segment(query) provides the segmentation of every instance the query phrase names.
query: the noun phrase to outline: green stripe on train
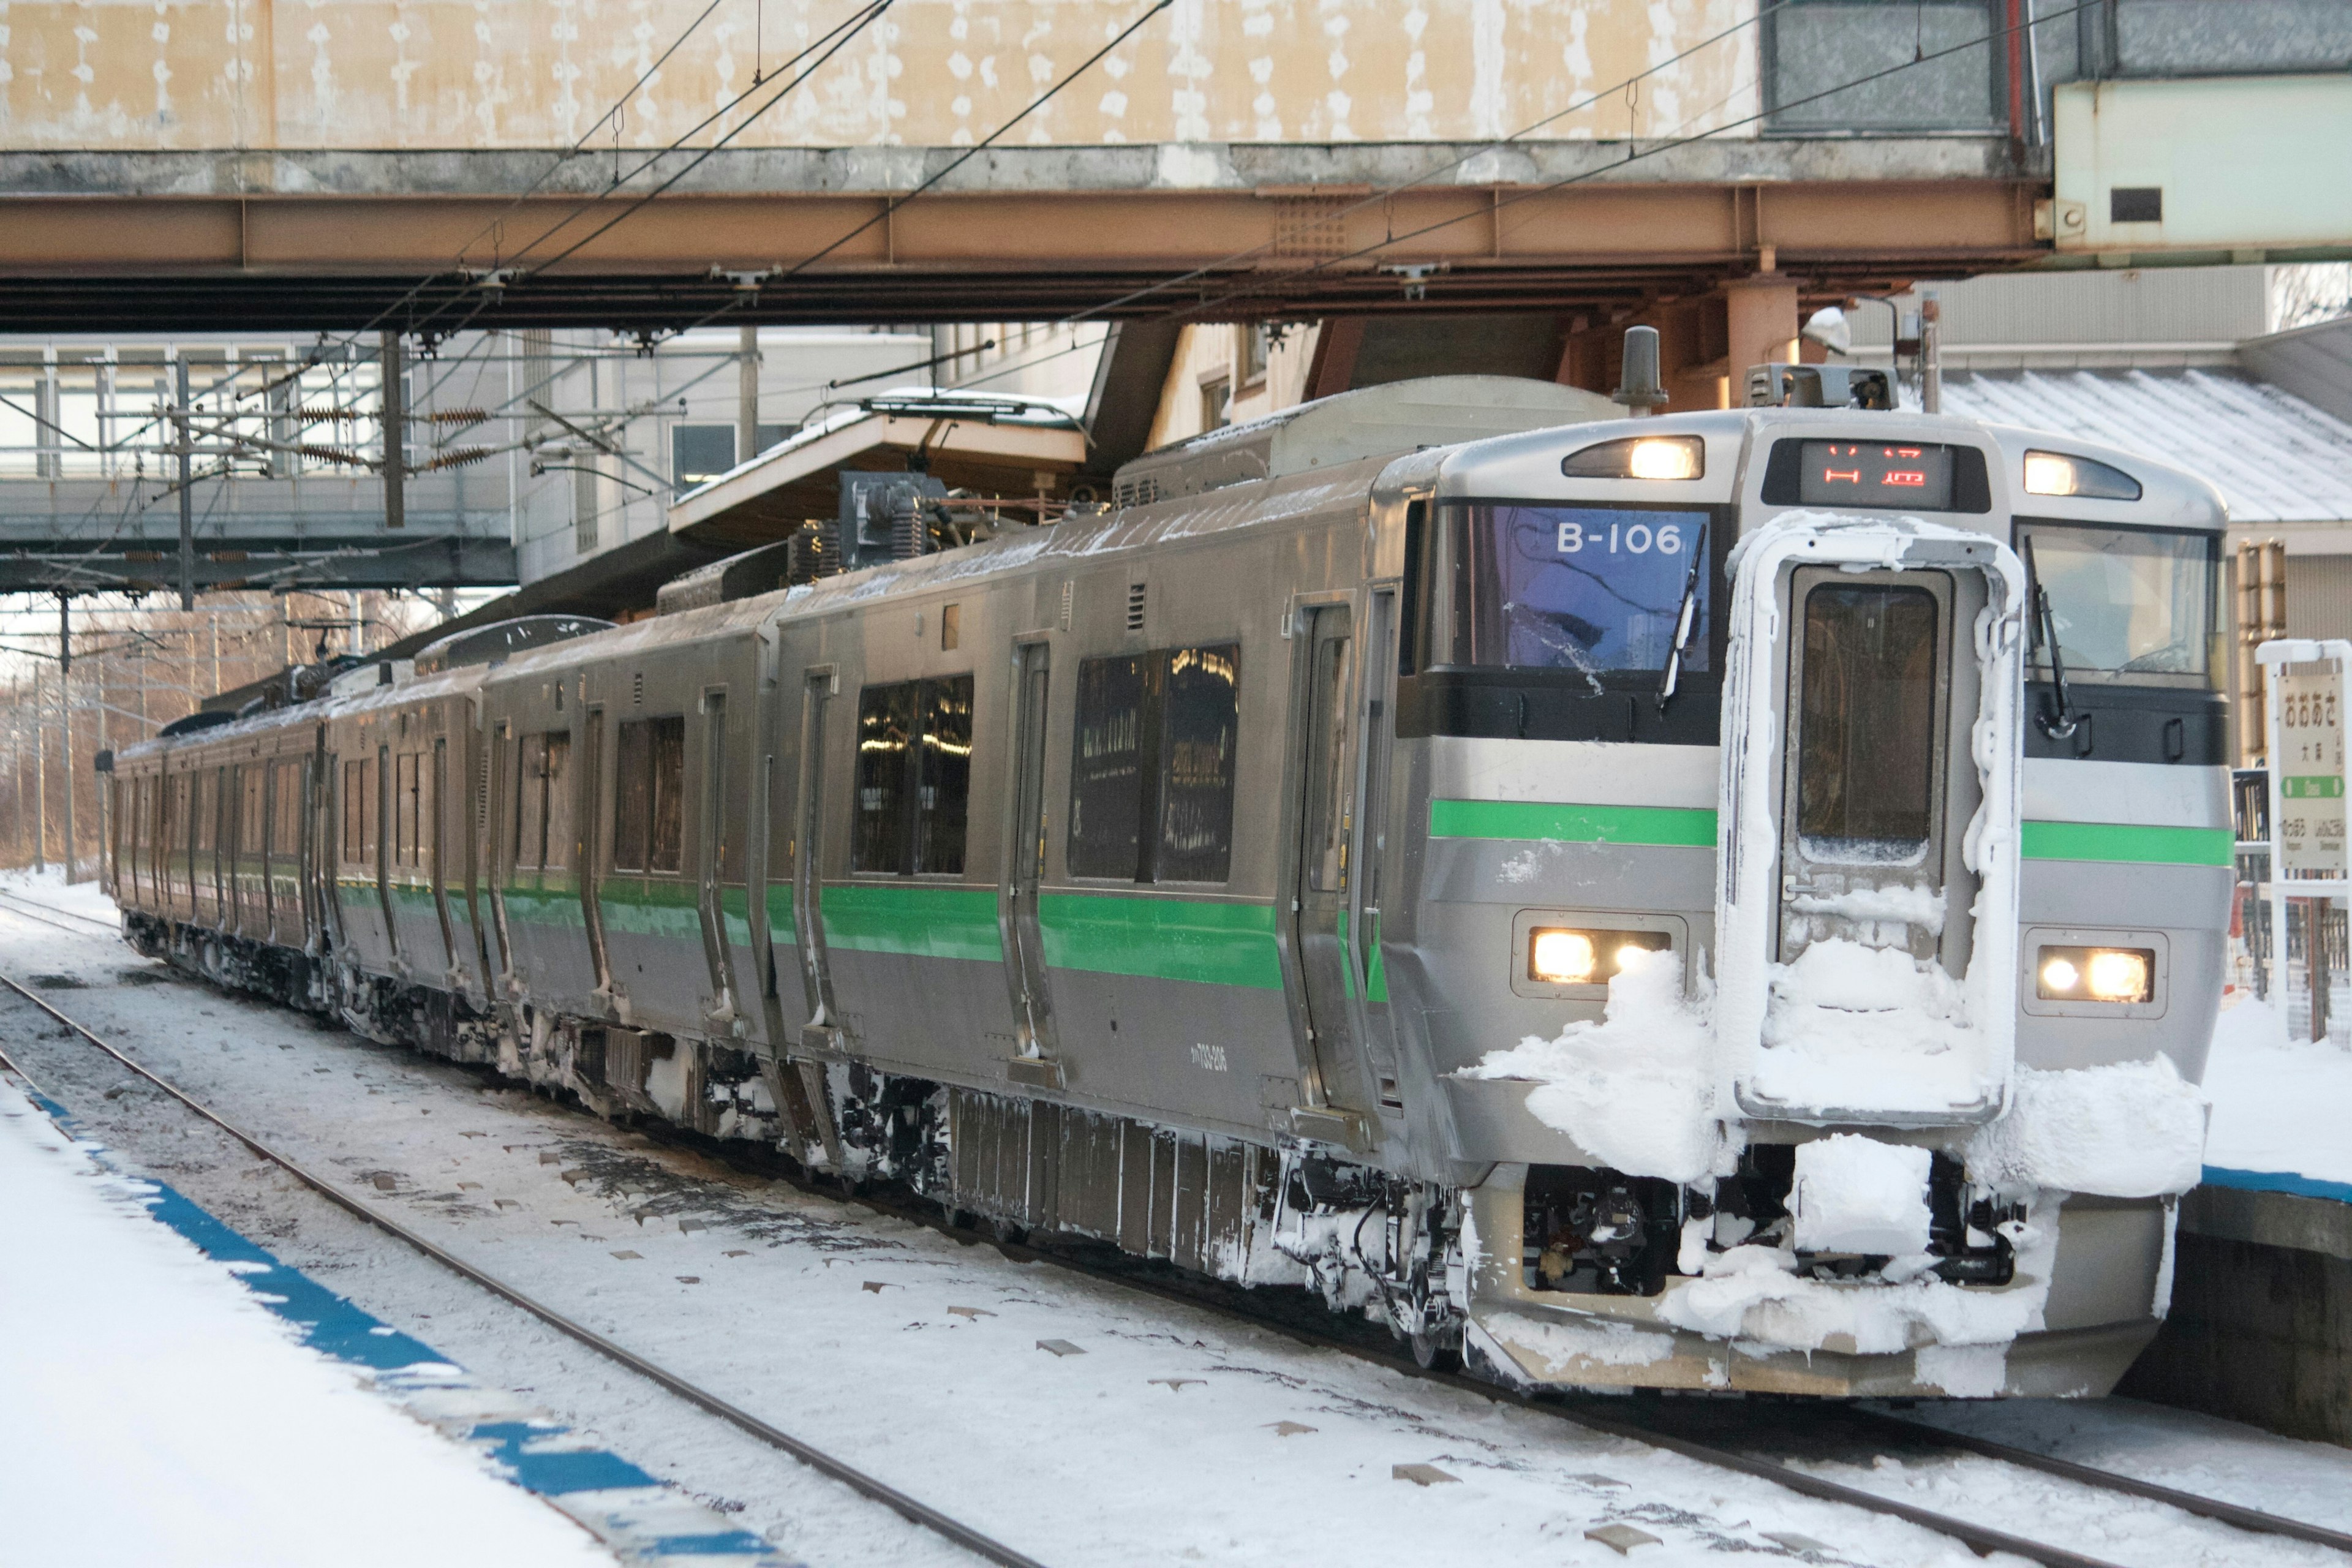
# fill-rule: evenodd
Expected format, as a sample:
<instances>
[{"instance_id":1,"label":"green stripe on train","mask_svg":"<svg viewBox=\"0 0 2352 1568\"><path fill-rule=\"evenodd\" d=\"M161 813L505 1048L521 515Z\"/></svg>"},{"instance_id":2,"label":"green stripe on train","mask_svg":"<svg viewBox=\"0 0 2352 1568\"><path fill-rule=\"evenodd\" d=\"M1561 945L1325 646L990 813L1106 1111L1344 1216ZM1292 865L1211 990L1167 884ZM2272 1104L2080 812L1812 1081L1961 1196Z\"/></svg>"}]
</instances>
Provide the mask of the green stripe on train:
<instances>
[{"instance_id":1,"label":"green stripe on train","mask_svg":"<svg viewBox=\"0 0 2352 1568\"><path fill-rule=\"evenodd\" d=\"M824 887L821 895L825 944L831 949L1001 963L1003 954L997 921L996 890L919 883L874 883Z\"/></svg>"},{"instance_id":2,"label":"green stripe on train","mask_svg":"<svg viewBox=\"0 0 2352 1568\"><path fill-rule=\"evenodd\" d=\"M2229 867L2234 863L2234 836L2230 828L2199 828L2128 824L2025 821L2021 826L2021 849L2025 858L2039 859Z\"/></svg>"},{"instance_id":3,"label":"green stripe on train","mask_svg":"<svg viewBox=\"0 0 2352 1568\"><path fill-rule=\"evenodd\" d=\"M1433 799L1429 807L1429 834L1434 837L1553 841L1713 848L1717 841L1717 813L1711 809L1658 807L1513 801Z\"/></svg>"},{"instance_id":4,"label":"green stripe on train","mask_svg":"<svg viewBox=\"0 0 2352 1568\"><path fill-rule=\"evenodd\" d=\"M684 883L614 874L600 881L595 891L605 932L700 943L702 937L697 889Z\"/></svg>"},{"instance_id":5,"label":"green stripe on train","mask_svg":"<svg viewBox=\"0 0 2352 1568\"><path fill-rule=\"evenodd\" d=\"M1103 894L1049 894L1039 897L1039 914L1046 963L1053 968L1276 990L1283 984L1271 905Z\"/></svg>"}]
</instances>

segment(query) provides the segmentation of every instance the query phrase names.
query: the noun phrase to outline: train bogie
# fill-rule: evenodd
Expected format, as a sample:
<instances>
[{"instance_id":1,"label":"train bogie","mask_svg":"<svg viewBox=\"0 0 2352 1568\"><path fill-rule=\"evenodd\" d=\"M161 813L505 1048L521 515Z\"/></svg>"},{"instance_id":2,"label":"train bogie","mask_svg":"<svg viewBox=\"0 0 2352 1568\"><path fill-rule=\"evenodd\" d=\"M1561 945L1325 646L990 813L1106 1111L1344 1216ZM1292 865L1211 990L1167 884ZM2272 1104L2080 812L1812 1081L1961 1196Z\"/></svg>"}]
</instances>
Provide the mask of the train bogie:
<instances>
[{"instance_id":1,"label":"train bogie","mask_svg":"<svg viewBox=\"0 0 2352 1568\"><path fill-rule=\"evenodd\" d=\"M109 872L142 945L419 1044L715 1136L761 1139L845 1178L889 1178L1002 1226L1088 1237L1243 1283L1304 1286L1511 1382L1878 1394L2077 1392L2108 1385L2155 1325L2180 1160L2105 1163L2064 1152L2142 1132L2174 1155L2216 1004L2231 879L2210 647L2218 502L2193 480L2072 444L1920 415L1777 408L1596 423L1568 396L1447 384L1471 442L1406 451L1396 408L1445 434L1443 406L1409 389L1360 394L1139 464L1115 512L442 669L123 753L115 785L132 821Z\"/></svg>"}]
</instances>

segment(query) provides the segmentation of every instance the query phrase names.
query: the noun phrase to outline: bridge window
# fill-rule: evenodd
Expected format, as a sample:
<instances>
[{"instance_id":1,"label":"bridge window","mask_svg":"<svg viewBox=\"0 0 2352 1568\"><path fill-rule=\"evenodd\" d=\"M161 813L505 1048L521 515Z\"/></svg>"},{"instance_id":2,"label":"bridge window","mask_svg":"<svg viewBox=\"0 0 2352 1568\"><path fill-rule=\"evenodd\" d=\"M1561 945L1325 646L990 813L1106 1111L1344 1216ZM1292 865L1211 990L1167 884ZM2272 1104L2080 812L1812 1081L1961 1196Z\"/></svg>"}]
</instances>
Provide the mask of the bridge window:
<instances>
[{"instance_id":1,"label":"bridge window","mask_svg":"<svg viewBox=\"0 0 2352 1568\"><path fill-rule=\"evenodd\" d=\"M960 875L964 869L972 742L973 679L968 676L867 687L860 693L852 868L858 872Z\"/></svg>"},{"instance_id":2,"label":"bridge window","mask_svg":"<svg viewBox=\"0 0 2352 1568\"><path fill-rule=\"evenodd\" d=\"M1068 853L1070 874L1142 882L1223 882L1229 878L1238 735L1238 644L1221 644L1083 661L1079 670Z\"/></svg>"},{"instance_id":3,"label":"bridge window","mask_svg":"<svg viewBox=\"0 0 2352 1568\"><path fill-rule=\"evenodd\" d=\"M617 734L614 866L614 869L676 875L682 866L682 805L684 786L685 719L676 715L621 723Z\"/></svg>"}]
</instances>

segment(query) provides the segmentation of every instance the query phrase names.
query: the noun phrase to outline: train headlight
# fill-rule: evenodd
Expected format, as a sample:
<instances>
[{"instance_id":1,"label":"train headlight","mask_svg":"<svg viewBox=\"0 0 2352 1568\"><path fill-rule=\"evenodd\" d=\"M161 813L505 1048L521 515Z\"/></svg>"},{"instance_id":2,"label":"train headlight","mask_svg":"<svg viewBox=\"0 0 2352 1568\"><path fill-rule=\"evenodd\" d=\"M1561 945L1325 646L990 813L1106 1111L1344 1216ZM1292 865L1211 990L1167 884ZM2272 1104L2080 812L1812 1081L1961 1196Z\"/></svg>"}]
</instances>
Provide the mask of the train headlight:
<instances>
[{"instance_id":1,"label":"train headlight","mask_svg":"<svg viewBox=\"0 0 2352 1568\"><path fill-rule=\"evenodd\" d=\"M2042 947L2039 955L2037 994L2042 1000L2087 1002L2127 1005L2147 1003L2154 995L2155 953L2151 949L2068 947Z\"/></svg>"},{"instance_id":2,"label":"train headlight","mask_svg":"<svg viewBox=\"0 0 2352 1568\"><path fill-rule=\"evenodd\" d=\"M1566 985L1604 984L1640 953L1671 950L1672 939L1670 932L1538 927L1528 932L1527 978L1540 984Z\"/></svg>"},{"instance_id":3,"label":"train headlight","mask_svg":"<svg viewBox=\"0 0 2352 1568\"><path fill-rule=\"evenodd\" d=\"M2149 999L2152 970L2150 955L2136 951L2109 950L2093 952L2088 967L2087 988L2095 1000L2113 1002L2141 1002Z\"/></svg>"},{"instance_id":4,"label":"train headlight","mask_svg":"<svg viewBox=\"0 0 2352 1568\"><path fill-rule=\"evenodd\" d=\"M1702 478L1705 470L1704 440L1694 435L1620 439L1588 447L1563 458L1561 467L1564 477L1584 479L1625 479L1649 480L1691 480Z\"/></svg>"},{"instance_id":5,"label":"train headlight","mask_svg":"<svg viewBox=\"0 0 2352 1568\"><path fill-rule=\"evenodd\" d=\"M1591 935L1580 931L1558 930L1538 930L1530 934L1529 977L1549 984L1584 984L1591 982L1599 955Z\"/></svg>"},{"instance_id":6,"label":"train headlight","mask_svg":"<svg viewBox=\"0 0 2352 1568\"><path fill-rule=\"evenodd\" d=\"M2111 466L2084 458L2046 451L2029 451L2024 455L2023 485L2028 494L2137 501L2142 495L2142 487L2132 477Z\"/></svg>"}]
</instances>

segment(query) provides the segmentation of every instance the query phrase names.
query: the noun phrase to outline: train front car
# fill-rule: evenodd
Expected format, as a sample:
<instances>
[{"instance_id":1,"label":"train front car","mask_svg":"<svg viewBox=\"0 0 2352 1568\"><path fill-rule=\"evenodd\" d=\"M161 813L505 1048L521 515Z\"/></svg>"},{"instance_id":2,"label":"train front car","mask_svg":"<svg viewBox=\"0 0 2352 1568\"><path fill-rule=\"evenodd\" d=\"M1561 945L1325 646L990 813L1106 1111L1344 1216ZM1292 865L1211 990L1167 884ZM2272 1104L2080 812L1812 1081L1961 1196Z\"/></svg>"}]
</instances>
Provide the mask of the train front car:
<instances>
[{"instance_id":1,"label":"train front car","mask_svg":"<svg viewBox=\"0 0 2352 1568\"><path fill-rule=\"evenodd\" d=\"M1741 1389L1823 1394L2105 1393L2151 1336L2168 1296L2173 1196L2197 1180L2203 1129L2200 1076L2217 1005L2232 879L2214 625L2221 503L2201 482L2086 445L1915 413L1776 408L1652 418L1499 438L1401 461L1381 480L1406 606L1395 714L1406 897L1385 900L1385 974L1424 1163L1462 1187L1450 1288L1419 1309L1423 1344L1460 1337L1474 1364L1517 1384Z\"/></svg>"}]
</instances>

